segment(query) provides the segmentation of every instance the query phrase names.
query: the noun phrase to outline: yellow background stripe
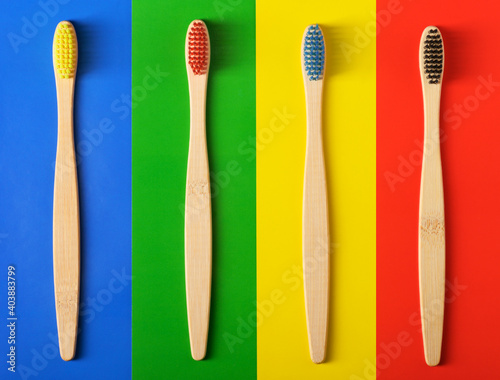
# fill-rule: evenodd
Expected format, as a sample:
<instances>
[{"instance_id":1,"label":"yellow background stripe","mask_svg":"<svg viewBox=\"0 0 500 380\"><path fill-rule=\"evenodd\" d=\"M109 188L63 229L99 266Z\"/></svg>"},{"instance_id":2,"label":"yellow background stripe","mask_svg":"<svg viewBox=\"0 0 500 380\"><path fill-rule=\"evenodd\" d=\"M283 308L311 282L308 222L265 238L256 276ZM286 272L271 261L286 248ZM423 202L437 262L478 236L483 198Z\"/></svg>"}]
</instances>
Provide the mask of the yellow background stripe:
<instances>
[{"instance_id":1,"label":"yellow background stripe","mask_svg":"<svg viewBox=\"0 0 500 380\"><path fill-rule=\"evenodd\" d=\"M321 1L293 2L281 0L269 1L257 0L257 274L258 324L257 351L259 379L359 379L372 378L370 368L375 362L375 265L375 158L376 144L375 121L375 1ZM302 196L306 130L304 89L300 63L300 45L305 26L319 22L325 34L327 59L323 124L329 193L332 245L329 349L326 364L314 365L309 358L305 316L302 276L301 230Z\"/></svg>"}]
</instances>

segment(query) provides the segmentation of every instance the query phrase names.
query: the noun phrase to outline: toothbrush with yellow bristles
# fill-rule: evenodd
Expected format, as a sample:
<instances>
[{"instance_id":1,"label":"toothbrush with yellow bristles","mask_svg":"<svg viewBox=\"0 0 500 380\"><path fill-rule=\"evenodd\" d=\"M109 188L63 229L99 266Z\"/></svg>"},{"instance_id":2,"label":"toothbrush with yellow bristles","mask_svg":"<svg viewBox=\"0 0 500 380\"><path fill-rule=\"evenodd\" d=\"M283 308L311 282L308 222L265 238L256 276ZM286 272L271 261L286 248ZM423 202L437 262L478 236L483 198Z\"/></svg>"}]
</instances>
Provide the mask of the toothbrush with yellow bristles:
<instances>
[{"instance_id":1,"label":"toothbrush with yellow bristles","mask_svg":"<svg viewBox=\"0 0 500 380\"><path fill-rule=\"evenodd\" d=\"M55 33L53 45L53 60L56 82L58 113L58 126L57 149L54 186L53 221L53 260L55 299L60 357L66 361L73 359L75 355L79 300L80 253L79 212L77 175L74 142L73 119L73 103L78 54L76 33L72 24L67 21L62 21L57 26Z\"/></svg>"}]
</instances>

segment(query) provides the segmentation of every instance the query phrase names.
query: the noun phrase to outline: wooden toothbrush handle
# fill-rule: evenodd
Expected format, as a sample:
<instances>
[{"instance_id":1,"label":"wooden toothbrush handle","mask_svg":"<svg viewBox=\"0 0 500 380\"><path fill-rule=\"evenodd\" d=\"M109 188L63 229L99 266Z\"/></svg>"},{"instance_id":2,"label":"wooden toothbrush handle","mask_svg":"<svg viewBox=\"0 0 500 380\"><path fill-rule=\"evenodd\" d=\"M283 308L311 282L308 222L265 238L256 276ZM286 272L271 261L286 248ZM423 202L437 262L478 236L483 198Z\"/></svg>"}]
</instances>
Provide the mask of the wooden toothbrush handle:
<instances>
[{"instance_id":1,"label":"wooden toothbrush handle","mask_svg":"<svg viewBox=\"0 0 500 380\"><path fill-rule=\"evenodd\" d=\"M433 366L440 362L443 328L445 285L445 239L444 206L442 172L440 153L439 130L439 112L431 112L426 117L426 132L422 168L420 200L419 235L419 276L421 317L425 359L428 365Z\"/></svg>"},{"instance_id":2,"label":"wooden toothbrush handle","mask_svg":"<svg viewBox=\"0 0 500 380\"><path fill-rule=\"evenodd\" d=\"M308 104L308 125L304 180L303 211L303 262L306 314L311 361L319 363L324 360L326 351L329 297L329 252L330 248L329 235L327 190L321 127L321 112L315 108L317 112L313 111L313 107L321 107L318 104L314 105Z\"/></svg>"},{"instance_id":3,"label":"wooden toothbrush handle","mask_svg":"<svg viewBox=\"0 0 500 380\"><path fill-rule=\"evenodd\" d=\"M59 123L54 187L53 232L53 251L54 283L57 321L60 354L63 360L71 360L75 354L79 305L80 250L79 215L77 176L74 144L73 137L73 107L72 103L73 87L64 82L58 89Z\"/></svg>"},{"instance_id":4,"label":"wooden toothbrush handle","mask_svg":"<svg viewBox=\"0 0 500 380\"><path fill-rule=\"evenodd\" d=\"M212 234L210 180L206 139L204 105L202 109L197 109L192 106L190 144L189 148L185 208L185 261L187 306L190 343L192 356L196 361L205 358L208 332L210 305L212 260Z\"/></svg>"}]
</instances>

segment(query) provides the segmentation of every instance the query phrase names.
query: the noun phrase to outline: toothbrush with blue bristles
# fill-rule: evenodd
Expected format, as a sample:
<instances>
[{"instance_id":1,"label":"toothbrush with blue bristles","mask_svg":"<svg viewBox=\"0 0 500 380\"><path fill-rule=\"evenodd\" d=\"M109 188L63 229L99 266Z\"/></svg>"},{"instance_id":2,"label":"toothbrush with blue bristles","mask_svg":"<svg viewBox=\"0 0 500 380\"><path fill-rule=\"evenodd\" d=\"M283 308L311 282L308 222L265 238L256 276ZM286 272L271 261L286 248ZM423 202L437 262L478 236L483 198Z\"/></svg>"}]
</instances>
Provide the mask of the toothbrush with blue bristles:
<instances>
[{"instance_id":1,"label":"toothbrush with blue bristles","mask_svg":"<svg viewBox=\"0 0 500 380\"><path fill-rule=\"evenodd\" d=\"M311 25L306 28L302 42L302 68L305 90L307 113L307 135L304 180L303 207L303 264L305 303L310 356L314 363L320 363L324 361L326 352L328 323L329 285L329 251L330 247L329 234L327 188L323 147L322 130L322 110L323 82L325 67L325 47L322 29L317 25Z\"/></svg>"}]
</instances>

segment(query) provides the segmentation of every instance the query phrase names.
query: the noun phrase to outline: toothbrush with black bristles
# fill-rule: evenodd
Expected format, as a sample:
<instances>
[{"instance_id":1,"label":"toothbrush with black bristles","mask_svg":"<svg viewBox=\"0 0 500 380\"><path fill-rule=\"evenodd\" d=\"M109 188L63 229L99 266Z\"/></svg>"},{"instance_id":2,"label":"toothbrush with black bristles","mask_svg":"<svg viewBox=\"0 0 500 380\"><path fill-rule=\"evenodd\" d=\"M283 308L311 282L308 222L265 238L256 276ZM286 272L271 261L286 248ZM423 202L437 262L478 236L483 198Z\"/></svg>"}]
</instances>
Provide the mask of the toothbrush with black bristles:
<instances>
[{"instance_id":1,"label":"toothbrush with black bristles","mask_svg":"<svg viewBox=\"0 0 500 380\"><path fill-rule=\"evenodd\" d=\"M444 71L444 49L442 37L438 27L430 26L423 31L420 44L419 59L423 93L425 119L423 156L420 195L419 230L419 278L422 330L425 360L430 367L438 364L440 360L443 330L445 283L445 233L442 170L440 151L440 103L443 69Z\"/></svg>"},{"instance_id":2,"label":"toothbrush with black bristles","mask_svg":"<svg viewBox=\"0 0 500 380\"><path fill-rule=\"evenodd\" d=\"M322 133L322 110L323 82L325 67L325 47L322 29L317 25L311 25L306 28L302 42L302 69L305 89L307 118L307 135L304 180L303 207L303 262L305 305L310 355L313 363L320 363L324 361L326 352L328 324L329 286L329 251L330 247L329 232L327 190Z\"/></svg>"}]
</instances>

